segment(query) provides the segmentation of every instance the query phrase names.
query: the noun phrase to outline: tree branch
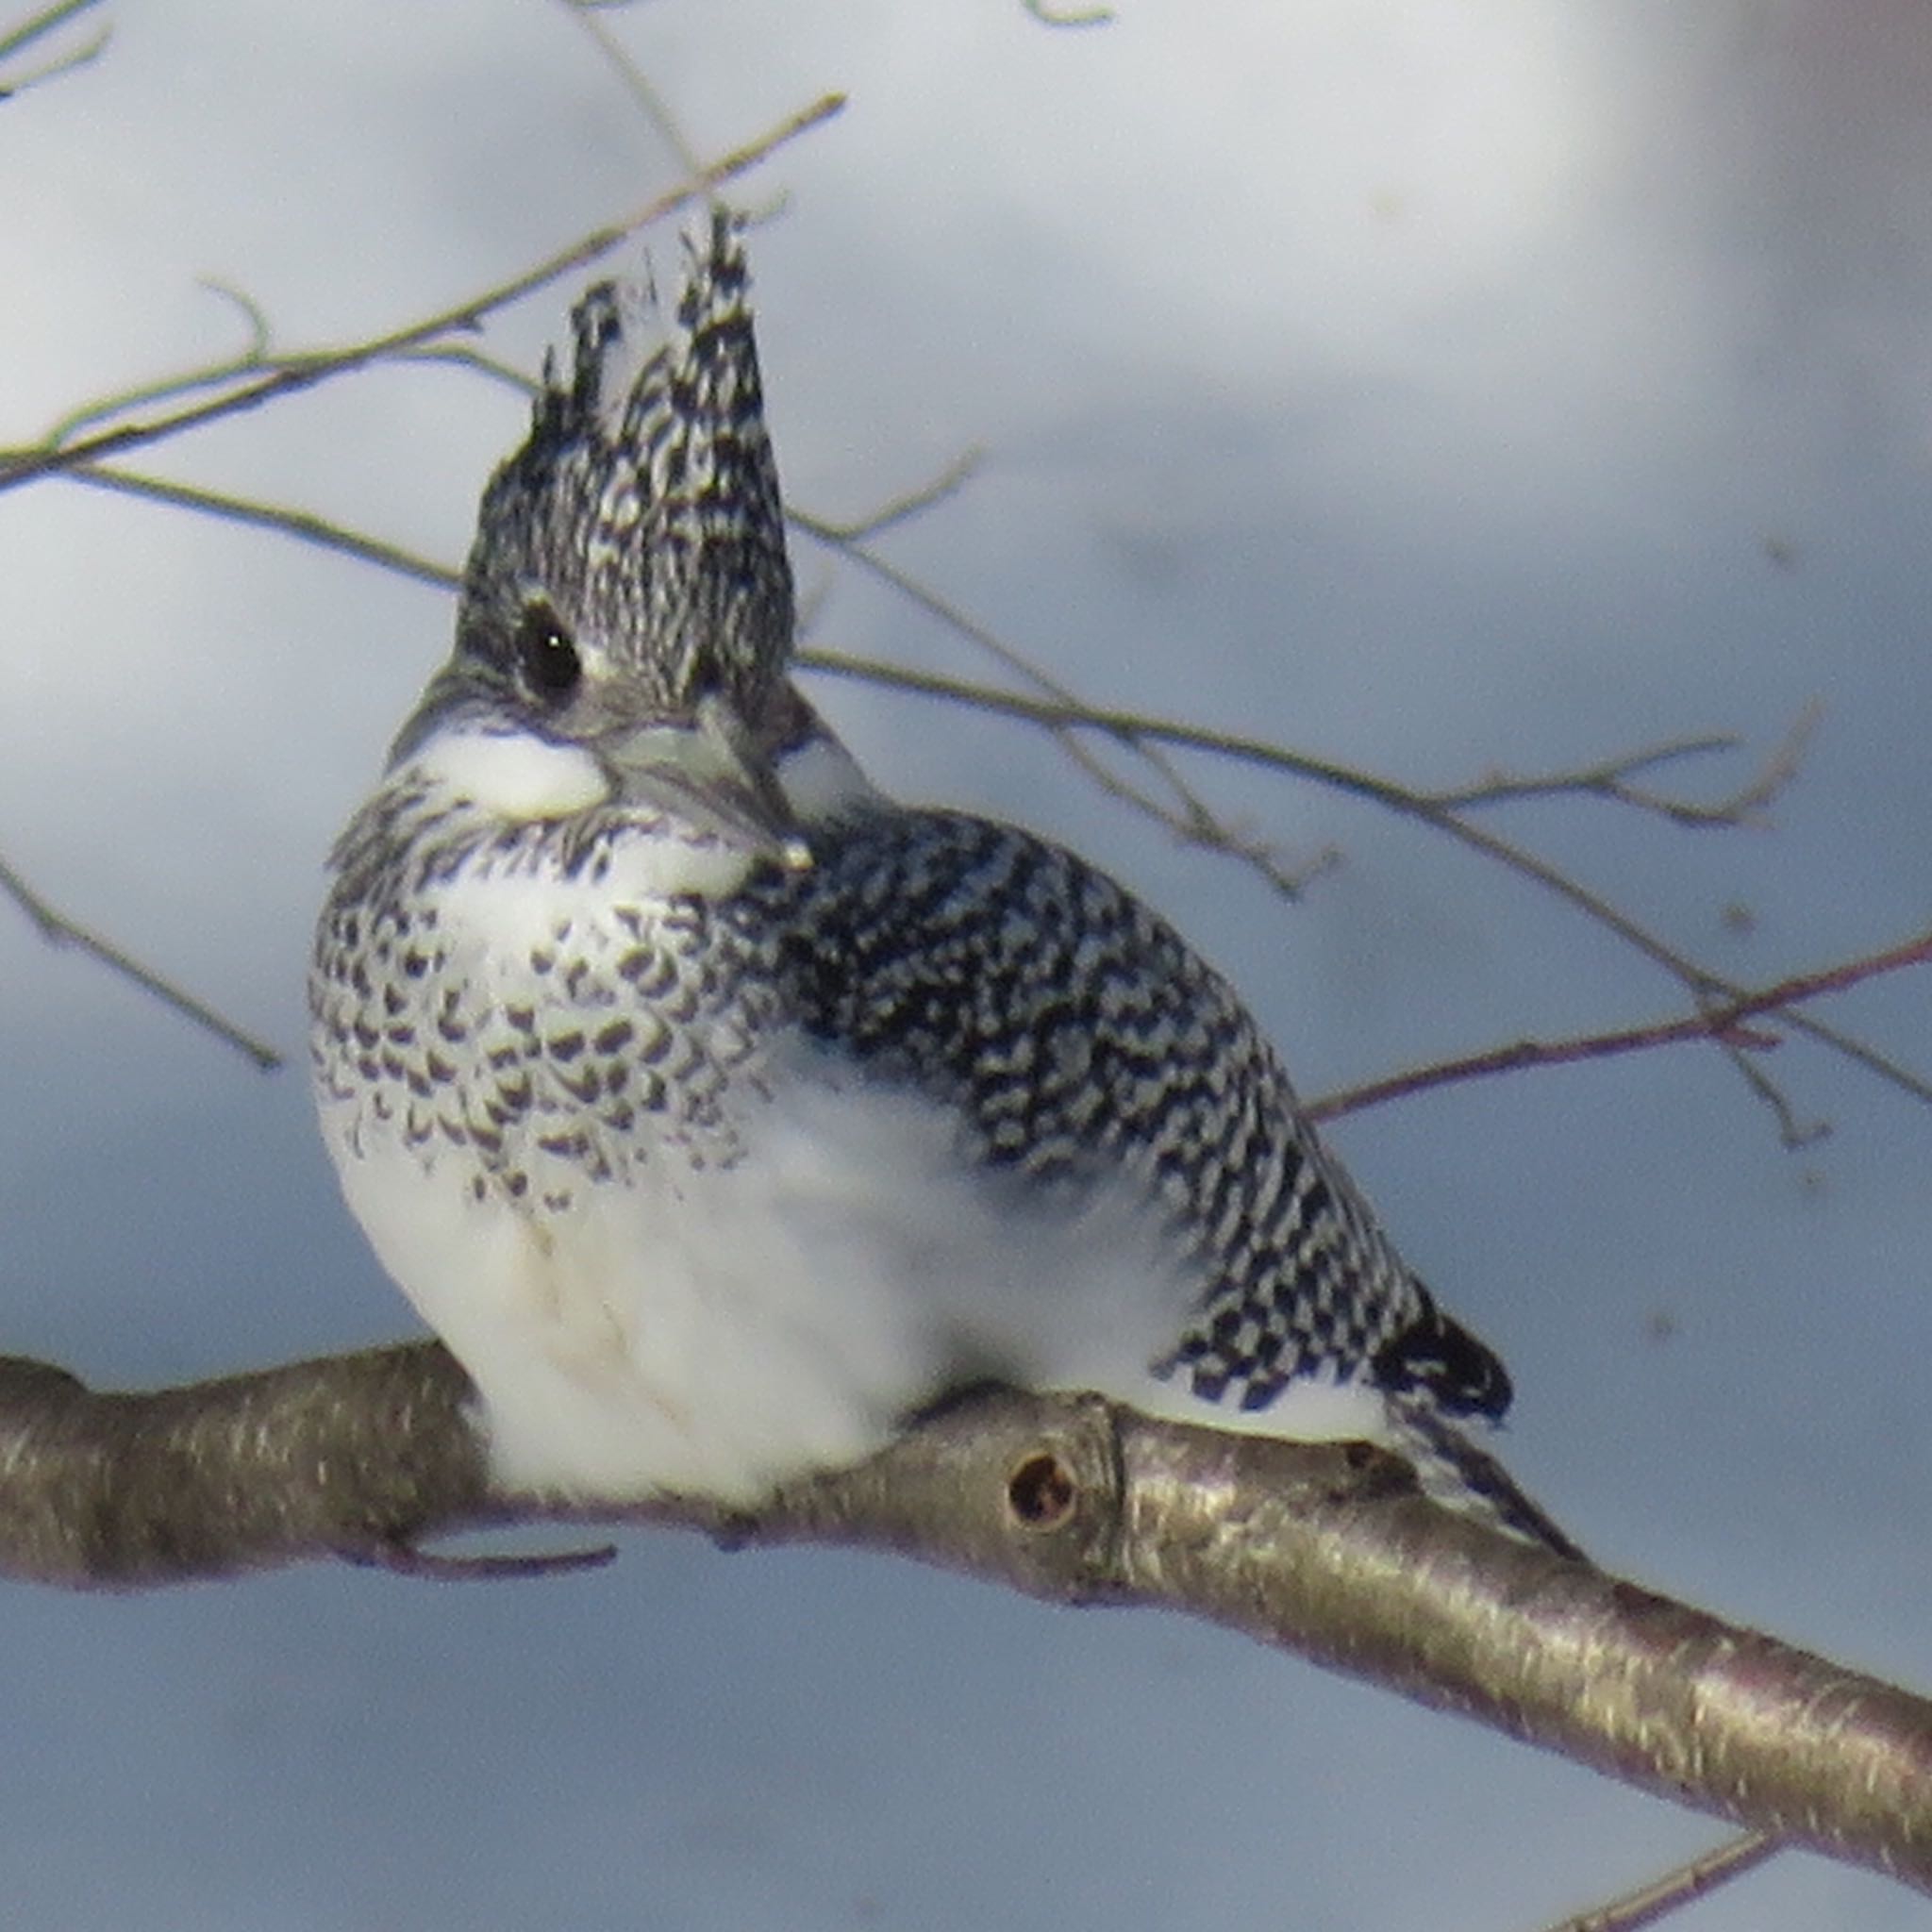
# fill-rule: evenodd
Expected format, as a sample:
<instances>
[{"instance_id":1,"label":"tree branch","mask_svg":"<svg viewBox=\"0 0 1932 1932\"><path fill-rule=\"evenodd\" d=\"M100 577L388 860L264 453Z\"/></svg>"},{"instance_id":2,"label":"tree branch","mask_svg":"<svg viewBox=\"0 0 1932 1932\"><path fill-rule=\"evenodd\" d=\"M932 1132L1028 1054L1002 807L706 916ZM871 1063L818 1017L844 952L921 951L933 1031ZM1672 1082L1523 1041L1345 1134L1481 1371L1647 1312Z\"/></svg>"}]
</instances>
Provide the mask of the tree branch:
<instances>
[{"instance_id":1,"label":"tree branch","mask_svg":"<svg viewBox=\"0 0 1932 1932\"><path fill-rule=\"evenodd\" d=\"M1254 738L1144 714L1038 698L878 660L803 649L797 658L802 669L855 677L1022 720L1058 735L1085 727L1124 743L1200 750L1307 779L1425 824L1554 894L1676 979L1701 1004L1721 1005L1752 997L1749 990L1708 969L1557 866L1477 824L1435 794ZM1924 1104L1932 1105L1932 1081L1809 1013L1790 1008L1783 1016L1790 1028L1818 1041ZM1785 1146L1801 1147L1824 1130L1803 1125L1784 1095L1747 1054L1720 1033L1711 1037L1747 1084L1775 1113ZM1752 789L1767 793L1780 785L1786 749L1802 742L1804 717ZM1600 786L1566 786L1559 778L1512 782L1537 788L1601 791Z\"/></svg>"},{"instance_id":2,"label":"tree branch","mask_svg":"<svg viewBox=\"0 0 1932 1932\"><path fill-rule=\"evenodd\" d=\"M1465 1057L1440 1061L1307 1101L1307 1112L1319 1122L1449 1084L1535 1067L1567 1064L1677 1043L1718 1040L1737 1049L1754 1052L1775 1048L1782 1039L1774 1030L1749 1027L1746 1023L1755 1017L1789 1018L1786 1008L1819 996L1842 991L1886 974L1932 962L1932 931L1882 951L1784 980L1687 1016L1629 1028L1549 1041L1523 1040Z\"/></svg>"},{"instance_id":3,"label":"tree branch","mask_svg":"<svg viewBox=\"0 0 1932 1932\"><path fill-rule=\"evenodd\" d=\"M64 425L38 445L0 454L0 491L164 439L327 381L350 370L413 355L451 335L477 327L484 316L581 268L624 243L635 233L755 166L780 146L843 108L843 96L828 93L749 143L712 162L700 179L665 192L628 217L594 230L547 258L467 300L411 324L343 347L321 352L262 358L258 345L238 360L112 400L116 412L183 391L213 387L221 392L148 420L117 424L74 441L64 440ZM102 411L94 408L77 420L93 421Z\"/></svg>"},{"instance_id":4,"label":"tree branch","mask_svg":"<svg viewBox=\"0 0 1932 1932\"><path fill-rule=\"evenodd\" d=\"M0 101L12 98L43 82L74 71L92 62L104 51L111 37L112 27L104 28L63 54L54 56L37 69L0 75ZM0 32L0 62L8 61L39 39L54 34L99 0L54 0L13 29Z\"/></svg>"},{"instance_id":5,"label":"tree branch","mask_svg":"<svg viewBox=\"0 0 1932 1932\"><path fill-rule=\"evenodd\" d=\"M72 946L91 956L247 1058L264 1073L279 1069L283 1058L274 1048L245 1032L194 994L149 967L117 944L57 910L6 860L0 858L0 899L11 900L36 925L46 941L54 946Z\"/></svg>"},{"instance_id":6,"label":"tree branch","mask_svg":"<svg viewBox=\"0 0 1932 1932\"><path fill-rule=\"evenodd\" d=\"M1551 1749L1629 1783L1932 1890L1932 1704L1599 1572L1500 1537L1424 1499L1404 1464L1362 1444L1301 1444L1153 1422L1092 1397L986 1392L945 1408L865 1465L791 1487L754 1514L675 1501L608 1507L497 1491L468 1417L469 1383L441 1345L417 1342L150 1393L94 1393L61 1369L0 1359L0 1574L74 1587L146 1587L333 1556L421 1568L420 1539L517 1523L612 1521L699 1529L735 1547L807 1542L900 1554L1061 1603L1151 1606L1186 1612Z\"/></svg>"}]
</instances>

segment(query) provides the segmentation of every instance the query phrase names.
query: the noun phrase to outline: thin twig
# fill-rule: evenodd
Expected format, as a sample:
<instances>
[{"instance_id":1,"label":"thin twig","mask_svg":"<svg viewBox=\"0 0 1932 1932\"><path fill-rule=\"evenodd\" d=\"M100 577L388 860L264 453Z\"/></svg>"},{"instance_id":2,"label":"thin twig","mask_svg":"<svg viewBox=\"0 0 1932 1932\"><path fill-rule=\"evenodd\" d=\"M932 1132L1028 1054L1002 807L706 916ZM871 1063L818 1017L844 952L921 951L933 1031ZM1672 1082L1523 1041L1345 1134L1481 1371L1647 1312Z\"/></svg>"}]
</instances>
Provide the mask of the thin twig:
<instances>
[{"instance_id":1,"label":"thin twig","mask_svg":"<svg viewBox=\"0 0 1932 1932\"><path fill-rule=\"evenodd\" d=\"M8 863L0 859L0 892L13 901L31 919L50 945L71 945L94 958L241 1053L262 1071L274 1071L283 1063L279 1054L221 1015L213 1008L102 937L58 911Z\"/></svg>"},{"instance_id":2,"label":"thin twig","mask_svg":"<svg viewBox=\"0 0 1932 1932\"><path fill-rule=\"evenodd\" d=\"M1047 26L1077 28L1110 25L1115 17L1112 8L1099 6L1061 12L1049 8L1045 0L1021 0L1024 10Z\"/></svg>"},{"instance_id":3,"label":"thin twig","mask_svg":"<svg viewBox=\"0 0 1932 1932\"><path fill-rule=\"evenodd\" d=\"M533 397L542 389L540 380L469 342L448 341L428 344L398 354L394 360L404 363L446 364L481 374L526 396Z\"/></svg>"},{"instance_id":4,"label":"thin twig","mask_svg":"<svg viewBox=\"0 0 1932 1932\"><path fill-rule=\"evenodd\" d=\"M14 98L40 85L90 65L100 57L113 39L113 27L106 25L64 54L57 55L43 64L0 79L0 101ZM13 34L0 47L0 58L4 58L32 38L61 24L98 0L63 0L63 4L49 8Z\"/></svg>"},{"instance_id":5,"label":"thin twig","mask_svg":"<svg viewBox=\"0 0 1932 1932\"><path fill-rule=\"evenodd\" d=\"M345 1540L336 1552L348 1563L418 1580L437 1582L492 1582L546 1578L607 1567L616 1560L619 1551L613 1543L558 1551L491 1553L446 1553L428 1550L407 1539L379 1538L362 1541Z\"/></svg>"},{"instance_id":6,"label":"thin twig","mask_svg":"<svg viewBox=\"0 0 1932 1932\"><path fill-rule=\"evenodd\" d=\"M845 535L840 525L787 507L791 523L884 583L994 659L1025 679L1048 698L1074 712L1082 709L1077 695L993 632L916 577L895 566L869 546ZM1121 748L1141 759L1170 790L1176 803L1175 812L1149 804L1142 807L1159 822L1203 843L1202 828L1219 824L1213 812L1158 745L1123 739ZM1232 838L1217 843L1232 857L1253 864ZM1071 732L1048 724L1064 749L1073 742ZM1276 891L1285 891L1280 874L1257 868ZM1120 795L1134 800L1138 796L1127 781L1120 780ZM800 653L801 663L810 655Z\"/></svg>"},{"instance_id":7,"label":"thin twig","mask_svg":"<svg viewBox=\"0 0 1932 1932\"><path fill-rule=\"evenodd\" d=\"M1126 742L1141 740L1208 752L1291 774L1420 821L1552 892L1677 979L1699 1002L1719 1003L1750 997L1750 990L1703 966L1555 866L1439 803L1427 792L1271 742L1152 715L1045 700L874 659L811 650L799 654L801 666L835 675L852 676L1024 720L1058 734L1075 728L1092 729ZM1841 1031L1795 1009L1787 1016L1790 1026L1832 1047L1912 1096L1932 1105L1932 1083ZM1818 1131L1800 1126L1787 1103L1757 1068L1739 1058L1740 1072L1777 1110L1786 1145L1802 1145Z\"/></svg>"},{"instance_id":8,"label":"thin twig","mask_svg":"<svg viewBox=\"0 0 1932 1932\"><path fill-rule=\"evenodd\" d=\"M1454 809L1582 791L1615 795L1635 774L1671 763L1740 749L1742 741L1736 734L1710 734L1676 741L1624 757L1557 774L1524 777L1498 771L1469 786L1432 793L1438 802Z\"/></svg>"},{"instance_id":9,"label":"thin twig","mask_svg":"<svg viewBox=\"0 0 1932 1932\"><path fill-rule=\"evenodd\" d=\"M0 491L76 465L96 460L261 405L350 371L397 357L458 331L475 329L485 316L583 267L625 242L632 235L763 160L774 150L841 109L844 96L830 93L780 123L758 139L719 159L697 179L666 192L627 218L595 230L533 266L467 300L406 326L340 348L285 358L268 373L222 394L149 421L125 424L75 442L16 451L0 462Z\"/></svg>"},{"instance_id":10,"label":"thin twig","mask_svg":"<svg viewBox=\"0 0 1932 1932\"><path fill-rule=\"evenodd\" d=\"M695 147L658 90L598 16L599 11L612 10L608 0L560 0L560 4L593 44L640 108L646 122L663 142L686 175L694 177L704 172Z\"/></svg>"},{"instance_id":11,"label":"thin twig","mask_svg":"<svg viewBox=\"0 0 1932 1932\"><path fill-rule=\"evenodd\" d=\"M379 566L400 575L444 590L454 590L461 583L460 572L380 539L353 531L328 518L285 507L275 506L103 464L74 465L61 473L66 479L96 489L190 508L225 522L267 529Z\"/></svg>"},{"instance_id":12,"label":"thin twig","mask_svg":"<svg viewBox=\"0 0 1932 1932\"><path fill-rule=\"evenodd\" d=\"M1762 1013L1790 1019L1786 1008L1824 994L1840 991L1877 976L1932 960L1932 932L1882 952L1780 981L1774 985L1684 1017L1636 1027L1545 1042L1525 1040L1484 1052L1437 1063L1324 1096L1308 1105L1308 1112L1322 1121L1454 1083L1527 1068L1569 1064L1687 1041L1722 1041L1747 1054L1777 1046L1777 1035L1746 1028L1743 1023Z\"/></svg>"},{"instance_id":13,"label":"thin twig","mask_svg":"<svg viewBox=\"0 0 1932 1932\"><path fill-rule=\"evenodd\" d=\"M1168 809L1096 758L1073 733L1083 724L1115 736L1163 737L1171 742L1263 761L1422 815L1570 897L1581 889L1531 856L1462 824L1441 805L1441 798L1477 793L1423 793L1301 755L1160 719L1059 703L1045 705L1010 693L825 653L801 654L808 668L850 675L1008 712L1056 728L1072 758L1104 790L1155 817L1180 836L1242 858L1285 896L1296 896L1309 879L1337 861L1331 850L1290 873L1262 841L1247 841L1203 808L1198 817ZM1685 960L1673 968L1677 977L1707 999L1720 999L1698 1018L1564 1042L1524 1042L1328 1097L1323 1108L1331 1115L1427 1087L1522 1067L1612 1054L1682 1039L1714 1040L1728 1050L1744 1077L1777 1114L1786 1145L1806 1145L1824 1129L1799 1122L1789 1103L1730 1038L1742 1012L1765 1008L1758 995L1726 984ZM459 571L317 515L105 465L86 464L64 473L87 486L170 504L332 549L441 589L455 589ZM1931 1085L1841 1031L1795 1013L1787 1021L1920 1098L1932 1101ZM1655 940L1607 905L1584 893L1583 908L1655 958ZM1607 762L1595 770L1634 769L1649 758L1690 755L1688 743ZM1532 781L1544 792L1569 789L1558 775Z\"/></svg>"},{"instance_id":14,"label":"thin twig","mask_svg":"<svg viewBox=\"0 0 1932 1932\"><path fill-rule=\"evenodd\" d=\"M1106 795L1117 799L1169 829L1184 844L1199 846L1248 865L1281 897L1291 902L1298 900L1312 880L1340 865L1341 856L1338 847L1324 847L1293 870L1283 863L1269 841L1245 834L1232 823L1199 809L1167 806L1114 770L1070 731L1059 740L1063 753Z\"/></svg>"},{"instance_id":15,"label":"thin twig","mask_svg":"<svg viewBox=\"0 0 1932 1932\"><path fill-rule=\"evenodd\" d=\"M440 588L454 589L460 584L460 570L314 513L103 464L75 464L62 474L84 485L189 508L229 522L272 530ZM1103 791L1163 824L1178 837L1246 862L1284 897L1297 898L1309 880L1337 864L1340 855L1328 847L1291 871L1265 840L1246 837L1183 788L1177 808L1165 805L1118 773L1075 738L1074 727L1087 723L1116 736L1117 715L1078 705L1068 696L1033 722L1057 724L1062 746L1077 766ZM1527 779L1493 779L1457 791L1412 793L1416 799L1445 808L1569 791L1607 795L1599 775L1736 745L1736 740L1712 737L1639 752L1571 774L1554 774ZM800 658L810 669L856 674L878 682L1005 709L1002 693L829 653L806 651ZM924 505L959 479L964 461L947 475L886 508L864 525L839 525L792 511L792 520L816 531L867 528ZM475 368L523 391L535 387L523 374L458 344L410 352L409 359L445 360ZM1784 769L1787 754L1783 747L1748 790L1761 796L1770 774ZM1719 808L1687 808L1680 816L1712 823ZM1020 658L1015 667L1051 686ZM1331 782L1330 771L1302 773ZM1234 750L1232 745L1203 743L1203 749ZM1169 731L1187 730L1168 720Z\"/></svg>"},{"instance_id":16,"label":"thin twig","mask_svg":"<svg viewBox=\"0 0 1932 1932\"><path fill-rule=\"evenodd\" d=\"M1828 1119L1802 1119L1793 1102L1742 1046L1728 1037L1718 1037L1715 1043L1746 1085L1772 1113L1777 1124L1780 1145L1788 1152L1801 1151L1830 1136L1832 1125ZM1901 1085L1912 1077L1903 1069L1896 1070ZM1794 1013L1786 1016L1794 1028L1800 1024L1800 1016Z\"/></svg>"},{"instance_id":17,"label":"thin twig","mask_svg":"<svg viewBox=\"0 0 1932 1932\"><path fill-rule=\"evenodd\" d=\"M99 0L56 0L54 4L30 16L19 26L0 37L0 59L8 58L37 39L57 29L66 22L96 4Z\"/></svg>"},{"instance_id":18,"label":"thin twig","mask_svg":"<svg viewBox=\"0 0 1932 1932\"><path fill-rule=\"evenodd\" d=\"M135 409L225 387L253 375L280 373L308 362L309 357L277 356L273 350L272 330L265 313L256 299L230 284L204 277L199 286L223 299L242 315L249 337L242 352L153 381L88 400L50 425L36 446L52 450L68 444L80 431Z\"/></svg>"},{"instance_id":19,"label":"thin twig","mask_svg":"<svg viewBox=\"0 0 1932 1932\"><path fill-rule=\"evenodd\" d=\"M1495 774L1467 788L1436 791L1424 795L1451 811L1568 794L1591 795L1628 805L1682 825L1727 827L1745 823L1773 802L1796 775L1805 751L1823 711L1816 700L1807 704L1783 738L1744 783L1718 800L1701 804L1631 784L1634 775L1661 765L1740 748L1740 740L1731 735L1710 735L1674 741L1576 770L1528 777Z\"/></svg>"},{"instance_id":20,"label":"thin twig","mask_svg":"<svg viewBox=\"0 0 1932 1932\"><path fill-rule=\"evenodd\" d=\"M892 497L861 518L843 522L814 518L809 521L813 533L827 541L846 545L860 544L941 503L958 492L977 471L984 459L984 451L974 445L960 453L928 482ZM807 522L802 513L792 512L792 519L803 527Z\"/></svg>"},{"instance_id":21,"label":"thin twig","mask_svg":"<svg viewBox=\"0 0 1932 1932\"><path fill-rule=\"evenodd\" d=\"M1725 1883L1760 1866L1783 1847L1774 1836L1753 1832L1737 1836L1620 1898L1564 1920L1547 1928L1547 1932L1638 1932Z\"/></svg>"},{"instance_id":22,"label":"thin twig","mask_svg":"<svg viewBox=\"0 0 1932 1932\"><path fill-rule=\"evenodd\" d=\"M9 58L35 41L52 33L96 4L99 0L57 0L0 37L0 62ZM74 53L58 58L52 64L8 82L0 90L0 97L24 92L28 87L93 59L105 46L111 35L111 28L105 28Z\"/></svg>"}]
</instances>

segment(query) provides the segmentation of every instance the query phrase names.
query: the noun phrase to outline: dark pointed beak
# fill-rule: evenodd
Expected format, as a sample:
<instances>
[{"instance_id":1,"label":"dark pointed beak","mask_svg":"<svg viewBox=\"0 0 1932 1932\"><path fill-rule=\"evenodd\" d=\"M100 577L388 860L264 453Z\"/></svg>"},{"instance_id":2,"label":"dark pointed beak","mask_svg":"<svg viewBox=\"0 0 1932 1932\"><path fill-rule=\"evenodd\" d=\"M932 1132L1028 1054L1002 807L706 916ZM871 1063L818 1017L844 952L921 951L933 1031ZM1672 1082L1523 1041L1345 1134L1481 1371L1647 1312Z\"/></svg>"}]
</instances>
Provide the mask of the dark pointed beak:
<instances>
[{"instance_id":1,"label":"dark pointed beak","mask_svg":"<svg viewBox=\"0 0 1932 1932\"><path fill-rule=\"evenodd\" d=\"M626 798L676 810L735 847L798 872L812 864L808 841L779 784L773 760L727 701L714 692L699 700L689 722L655 722L613 737L601 747Z\"/></svg>"}]
</instances>

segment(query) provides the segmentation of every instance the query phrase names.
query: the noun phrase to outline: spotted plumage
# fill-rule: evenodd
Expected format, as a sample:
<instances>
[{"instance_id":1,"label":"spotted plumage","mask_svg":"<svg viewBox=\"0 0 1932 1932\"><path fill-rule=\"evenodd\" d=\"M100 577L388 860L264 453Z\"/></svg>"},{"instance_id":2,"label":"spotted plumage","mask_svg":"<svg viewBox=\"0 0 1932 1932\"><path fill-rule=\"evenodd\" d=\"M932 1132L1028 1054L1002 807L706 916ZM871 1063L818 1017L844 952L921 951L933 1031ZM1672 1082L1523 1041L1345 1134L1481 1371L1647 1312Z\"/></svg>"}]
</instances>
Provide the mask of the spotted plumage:
<instances>
[{"instance_id":1,"label":"spotted plumage","mask_svg":"<svg viewBox=\"0 0 1932 1932\"><path fill-rule=\"evenodd\" d=\"M1070 1201L1124 1173L1146 1196L1198 1297L1172 1350L1151 1365L1208 1402L1265 1410L1291 1381L1345 1361L1369 1365L1387 1389L1424 1388L1448 1410L1498 1416L1510 1397L1500 1361L1440 1316L1302 1115L1280 1062L1228 986L1164 923L1116 883L1066 851L1015 829L956 813L897 810L859 814L816 841L813 872L756 879L723 908L732 929L753 945L747 974L777 991L785 1019L877 1078L919 1087L958 1114L959 1160L1016 1172L1033 1189Z\"/></svg>"},{"instance_id":2,"label":"spotted plumage","mask_svg":"<svg viewBox=\"0 0 1932 1932\"><path fill-rule=\"evenodd\" d=\"M1124 887L1029 832L882 797L791 684L791 596L736 230L721 216L691 263L669 341L640 355L621 302L600 290L580 308L571 377L547 382L526 443L490 485L465 583L455 653L399 737L385 780L339 841L310 981L317 1093L346 1194L390 1270L470 1369L506 1479L599 1497L685 1491L746 1502L785 1477L866 1454L952 1387L991 1375L1040 1388L1093 1388L1162 1415L1295 1436L1374 1436L1412 1455L1436 1492L1559 1549L1568 1541L1459 1426L1502 1416L1510 1390L1498 1358L1433 1303L1302 1113L1280 1062L1227 983Z\"/></svg>"}]
</instances>

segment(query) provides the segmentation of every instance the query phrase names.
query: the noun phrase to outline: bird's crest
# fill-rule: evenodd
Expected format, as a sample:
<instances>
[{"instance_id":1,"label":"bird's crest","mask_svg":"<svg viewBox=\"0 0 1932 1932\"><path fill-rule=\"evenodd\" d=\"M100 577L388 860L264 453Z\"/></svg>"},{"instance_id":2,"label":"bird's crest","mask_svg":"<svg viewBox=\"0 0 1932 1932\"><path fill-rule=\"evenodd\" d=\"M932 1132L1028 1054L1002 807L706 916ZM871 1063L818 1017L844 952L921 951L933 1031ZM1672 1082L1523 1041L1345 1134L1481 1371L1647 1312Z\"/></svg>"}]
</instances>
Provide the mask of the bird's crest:
<instances>
[{"instance_id":1,"label":"bird's crest","mask_svg":"<svg viewBox=\"0 0 1932 1932\"><path fill-rule=\"evenodd\" d=\"M795 613L777 476L765 423L745 259L736 219L719 208L705 238L685 237L686 273L673 319L662 325L654 290L627 296L610 282L594 287L573 311L575 347L567 377L549 358L526 441L495 475L486 491L465 578L463 629L485 655L520 602L539 591L568 609L575 625L593 630L648 703L674 713L716 691L750 716L788 669Z\"/></svg>"}]
</instances>

